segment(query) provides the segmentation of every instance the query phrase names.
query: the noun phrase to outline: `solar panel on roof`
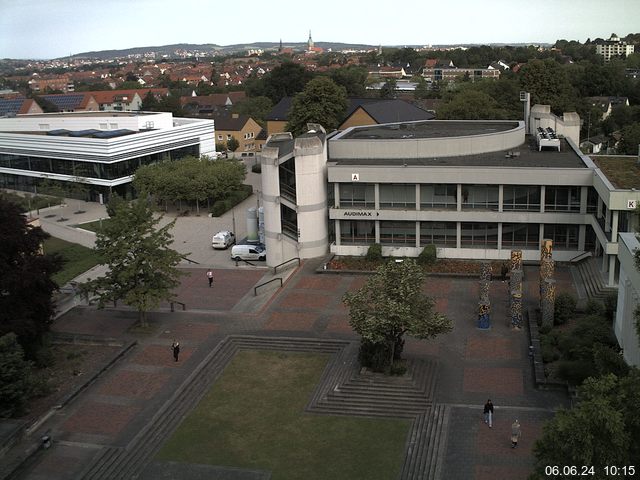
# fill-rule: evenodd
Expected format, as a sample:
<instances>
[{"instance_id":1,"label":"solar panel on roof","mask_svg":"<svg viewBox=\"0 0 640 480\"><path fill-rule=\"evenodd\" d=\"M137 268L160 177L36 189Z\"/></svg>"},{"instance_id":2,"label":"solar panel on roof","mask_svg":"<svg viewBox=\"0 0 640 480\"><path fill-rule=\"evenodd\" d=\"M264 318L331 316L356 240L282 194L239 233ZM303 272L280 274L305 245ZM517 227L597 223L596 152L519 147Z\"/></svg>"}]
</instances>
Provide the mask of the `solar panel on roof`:
<instances>
[{"instance_id":1,"label":"solar panel on roof","mask_svg":"<svg viewBox=\"0 0 640 480\"><path fill-rule=\"evenodd\" d=\"M66 95L62 96L54 95L46 95L42 97L54 104L60 109L67 110L74 109L80 106L84 97L81 93L77 95Z\"/></svg>"},{"instance_id":2,"label":"solar panel on roof","mask_svg":"<svg viewBox=\"0 0 640 480\"><path fill-rule=\"evenodd\" d=\"M94 135L95 138L102 138L104 139L113 138L134 133L133 131L125 129L116 129L118 130L102 131L101 131L95 134Z\"/></svg>"},{"instance_id":3,"label":"solar panel on roof","mask_svg":"<svg viewBox=\"0 0 640 480\"><path fill-rule=\"evenodd\" d=\"M0 115L14 114L18 113L22 105L25 100L23 99L0 99Z\"/></svg>"},{"instance_id":4,"label":"solar panel on roof","mask_svg":"<svg viewBox=\"0 0 640 480\"><path fill-rule=\"evenodd\" d=\"M47 135L56 136L68 136L70 132L69 130L65 129L54 129L56 130L51 130L46 133Z\"/></svg>"}]
</instances>

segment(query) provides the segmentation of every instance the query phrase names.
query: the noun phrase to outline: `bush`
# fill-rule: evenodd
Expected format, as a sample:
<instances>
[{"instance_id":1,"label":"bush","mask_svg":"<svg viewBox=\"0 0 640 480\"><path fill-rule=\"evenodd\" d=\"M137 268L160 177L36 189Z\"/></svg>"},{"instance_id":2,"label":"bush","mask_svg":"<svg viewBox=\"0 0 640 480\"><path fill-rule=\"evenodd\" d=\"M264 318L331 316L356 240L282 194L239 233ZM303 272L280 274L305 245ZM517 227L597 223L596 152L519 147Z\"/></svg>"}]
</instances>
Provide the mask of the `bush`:
<instances>
[{"instance_id":1,"label":"bush","mask_svg":"<svg viewBox=\"0 0 640 480\"><path fill-rule=\"evenodd\" d=\"M378 261L382 260L383 256L382 255L382 248L381 244L377 243L373 244L369 247L365 256L366 260L371 261Z\"/></svg>"},{"instance_id":2,"label":"bush","mask_svg":"<svg viewBox=\"0 0 640 480\"><path fill-rule=\"evenodd\" d=\"M24 359L24 351L18 342L15 333L10 333L0 337L0 417L6 418L19 415L24 413L26 403L33 389L32 372L32 364Z\"/></svg>"},{"instance_id":3,"label":"bush","mask_svg":"<svg viewBox=\"0 0 640 480\"><path fill-rule=\"evenodd\" d=\"M435 245L430 244L425 246L417 258L417 262L422 265L430 265L434 264L437 260L437 250Z\"/></svg>"},{"instance_id":4,"label":"bush","mask_svg":"<svg viewBox=\"0 0 640 480\"><path fill-rule=\"evenodd\" d=\"M626 376L629 372L629 367L624 360L620 353L608 346L600 344L596 344L593 348L593 356L596 369L599 375L604 375L612 373L618 377Z\"/></svg>"},{"instance_id":5,"label":"bush","mask_svg":"<svg viewBox=\"0 0 640 480\"><path fill-rule=\"evenodd\" d=\"M587 378L595 375L595 369L593 364L589 362L574 360L564 360L557 363L557 375L562 379L573 385L579 385Z\"/></svg>"},{"instance_id":6,"label":"bush","mask_svg":"<svg viewBox=\"0 0 640 480\"><path fill-rule=\"evenodd\" d=\"M560 293L556 298L555 302L554 315L554 325L560 325L564 324L575 314L576 304L576 299L571 295L567 293Z\"/></svg>"},{"instance_id":7,"label":"bush","mask_svg":"<svg viewBox=\"0 0 640 480\"><path fill-rule=\"evenodd\" d=\"M231 202L228 200L217 200L212 206L210 210L213 217L219 217L227 211L232 208Z\"/></svg>"},{"instance_id":8,"label":"bush","mask_svg":"<svg viewBox=\"0 0 640 480\"><path fill-rule=\"evenodd\" d=\"M606 296L604 300L604 304L605 314L606 318L610 321L613 321L615 312L617 308L617 292L611 293Z\"/></svg>"},{"instance_id":9,"label":"bush","mask_svg":"<svg viewBox=\"0 0 640 480\"><path fill-rule=\"evenodd\" d=\"M593 299L589 299L585 309L585 313L592 315L605 316L605 307L602 303L598 301Z\"/></svg>"}]
</instances>

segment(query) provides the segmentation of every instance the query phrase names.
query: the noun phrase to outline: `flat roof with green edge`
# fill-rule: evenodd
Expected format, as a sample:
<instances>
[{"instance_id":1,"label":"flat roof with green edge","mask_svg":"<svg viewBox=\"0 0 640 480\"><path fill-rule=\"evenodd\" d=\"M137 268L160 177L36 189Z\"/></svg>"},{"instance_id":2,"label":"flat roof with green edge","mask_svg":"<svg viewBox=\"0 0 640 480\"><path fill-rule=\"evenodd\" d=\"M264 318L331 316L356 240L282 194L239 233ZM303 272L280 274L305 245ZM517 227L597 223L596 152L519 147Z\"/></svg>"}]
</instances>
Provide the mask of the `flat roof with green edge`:
<instances>
[{"instance_id":1,"label":"flat roof with green edge","mask_svg":"<svg viewBox=\"0 0 640 480\"><path fill-rule=\"evenodd\" d=\"M590 155L590 157L616 189L640 189L640 163L637 156L596 156Z\"/></svg>"},{"instance_id":2,"label":"flat roof with green edge","mask_svg":"<svg viewBox=\"0 0 640 480\"><path fill-rule=\"evenodd\" d=\"M385 480L397 478L402 468L407 437L411 424L409 419L355 417L311 414L304 410L330 358L327 354L265 351L261 350L242 350L237 353L215 384L164 445L158 455L158 460L195 464L205 464L271 472L273 480Z\"/></svg>"}]
</instances>

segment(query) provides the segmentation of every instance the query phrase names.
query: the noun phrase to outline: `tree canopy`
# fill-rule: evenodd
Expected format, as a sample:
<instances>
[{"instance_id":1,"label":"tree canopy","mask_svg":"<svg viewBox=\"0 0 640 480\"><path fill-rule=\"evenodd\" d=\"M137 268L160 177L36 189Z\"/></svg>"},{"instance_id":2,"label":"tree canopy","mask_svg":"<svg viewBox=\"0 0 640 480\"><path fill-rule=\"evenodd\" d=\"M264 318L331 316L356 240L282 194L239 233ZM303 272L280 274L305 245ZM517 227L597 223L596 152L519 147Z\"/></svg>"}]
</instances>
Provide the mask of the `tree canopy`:
<instances>
[{"instance_id":1,"label":"tree canopy","mask_svg":"<svg viewBox=\"0 0 640 480\"><path fill-rule=\"evenodd\" d=\"M58 287L51 277L60 269L62 262L58 256L43 255L41 251L42 242L50 236L39 227L29 226L25 217L16 205L6 200L0 194L0 271L0 335L14 332L29 358L34 358L41 344L42 336L49 328L54 311L53 293Z\"/></svg>"},{"instance_id":2,"label":"tree canopy","mask_svg":"<svg viewBox=\"0 0 640 480\"><path fill-rule=\"evenodd\" d=\"M422 292L425 275L420 266L412 259L405 259L400 262L388 261L377 269L376 273L369 278L364 286L355 292L347 292L343 297L343 301L349 309L349 322L354 331L361 335L364 342L371 344L389 346L390 350L389 360L398 358L405 333L419 339L428 339L452 330L454 324L445 315L435 310L434 301Z\"/></svg>"},{"instance_id":3,"label":"tree canopy","mask_svg":"<svg viewBox=\"0 0 640 480\"><path fill-rule=\"evenodd\" d=\"M544 476L544 466L549 465L585 465L594 466L597 472L603 472L606 465L638 465L640 461L640 446L636 440L640 437L640 370L632 369L628 375L619 377L611 374L597 378L587 379L579 390L580 403L570 410L560 410L553 419L543 427L543 436L535 443L536 471L534 479L563 478Z\"/></svg>"},{"instance_id":4,"label":"tree canopy","mask_svg":"<svg viewBox=\"0 0 640 480\"><path fill-rule=\"evenodd\" d=\"M95 250L101 256L108 268L106 274L83 285L84 289L97 294L100 308L108 302L122 301L137 310L141 324L146 325L146 313L156 308L163 301L171 301L175 296L171 291L179 285L179 277L182 273L176 268L182 257L180 253L170 248L173 239L170 232L176 220L158 229L160 218L156 217L147 202L143 200L138 200L131 203L119 202L114 207L114 214L97 234Z\"/></svg>"},{"instance_id":5,"label":"tree canopy","mask_svg":"<svg viewBox=\"0 0 640 480\"><path fill-rule=\"evenodd\" d=\"M318 123L328 130L332 130L338 127L343 118L348 106L347 96L345 88L337 85L329 77L319 77L310 81L302 92L295 96L292 104L286 129L296 135L306 132L306 123Z\"/></svg>"},{"instance_id":6,"label":"tree canopy","mask_svg":"<svg viewBox=\"0 0 640 480\"><path fill-rule=\"evenodd\" d=\"M522 67L520 78L522 88L526 91L531 93L531 100L532 104L539 104L550 105L552 110L557 114L561 114L566 111L575 111L576 97L572 86L568 78L566 71L559 63L552 59L539 60L535 59L530 61Z\"/></svg>"},{"instance_id":7,"label":"tree canopy","mask_svg":"<svg viewBox=\"0 0 640 480\"><path fill-rule=\"evenodd\" d=\"M185 157L181 160L144 166L136 170L133 184L137 191L154 195L157 200L174 202L181 201L199 201L224 199L232 192L239 189L246 176L246 166L237 160L219 160L213 161L206 158Z\"/></svg>"},{"instance_id":8,"label":"tree canopy","mask_svg":"<svg viewBox=\"0 0 640 480\"><path fill-rule=\"evenodd\" d=\"M288 61L283 63L266 74L260 79L255 78L247 83L247 92L250 97L261 96L269 97L274 104L278 103L283 97L292 96L302 91L307 83L313 78L313 74L302 65Z\"/></svg>"}]
</instances>

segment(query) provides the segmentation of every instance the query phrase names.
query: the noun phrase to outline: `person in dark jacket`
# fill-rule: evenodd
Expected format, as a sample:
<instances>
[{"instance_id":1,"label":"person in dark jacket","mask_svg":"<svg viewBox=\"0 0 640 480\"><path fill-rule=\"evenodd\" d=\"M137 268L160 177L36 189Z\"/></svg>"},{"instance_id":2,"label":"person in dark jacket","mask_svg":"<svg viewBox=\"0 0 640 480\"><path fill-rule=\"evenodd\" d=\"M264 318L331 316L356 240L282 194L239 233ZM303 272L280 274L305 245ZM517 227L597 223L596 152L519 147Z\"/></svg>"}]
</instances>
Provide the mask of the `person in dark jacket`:
<instances>
[{"instance_id":1,"label":"person in dark jacket","mask_svg":"<svg viewBox=\"0 0 640 480\"><path fill-rule=\"evenodd\" d=\"M492 421L494 409L491 399L488 399L484 406L484 421L487 425L488 423L489 428L492 428Z\"/></svg>"}]
</instances>

